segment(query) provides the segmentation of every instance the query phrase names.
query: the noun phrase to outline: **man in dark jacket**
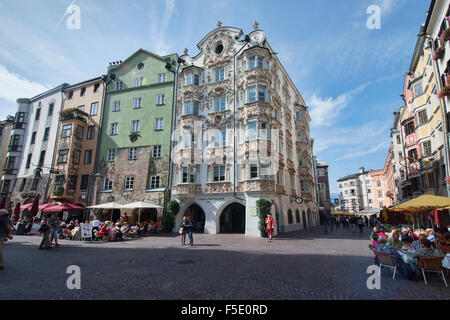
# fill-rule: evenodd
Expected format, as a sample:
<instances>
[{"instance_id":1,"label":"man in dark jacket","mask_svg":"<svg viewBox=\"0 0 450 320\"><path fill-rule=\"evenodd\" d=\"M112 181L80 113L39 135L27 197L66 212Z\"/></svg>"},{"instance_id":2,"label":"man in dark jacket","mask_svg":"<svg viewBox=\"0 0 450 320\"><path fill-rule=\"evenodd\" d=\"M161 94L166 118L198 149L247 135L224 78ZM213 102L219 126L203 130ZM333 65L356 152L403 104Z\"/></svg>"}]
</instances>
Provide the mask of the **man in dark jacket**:
<instances>
[{"instance_id":1,"label":"man in dark jacket","mask_svg":"<svg viewBox=\"0 0 450 320\"><path fill-rule=\"evenodd\" d=\"M3 247L5 242L9 239L13 239L12 235L11 234L11 222L9 218L9 212L5 209L0 209L0 269L1 271L4 267Z\"/></svg>"}]
</instances>

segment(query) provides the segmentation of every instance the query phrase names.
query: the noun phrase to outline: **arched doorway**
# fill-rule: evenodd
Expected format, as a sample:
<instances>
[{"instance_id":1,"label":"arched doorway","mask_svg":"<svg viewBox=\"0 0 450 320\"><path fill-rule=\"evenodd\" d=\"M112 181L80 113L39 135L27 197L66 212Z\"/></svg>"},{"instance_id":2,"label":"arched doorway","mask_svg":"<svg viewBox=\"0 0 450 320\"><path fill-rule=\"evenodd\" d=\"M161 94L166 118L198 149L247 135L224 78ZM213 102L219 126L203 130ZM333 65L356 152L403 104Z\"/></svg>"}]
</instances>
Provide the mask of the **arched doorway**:
<instances>
[{"instance_id":1,"label":"arched doorway","mask_svg":"<svg viewBox=\"0 0 450 320\"><path fill-rule=\"evenodd\" d=\"M305 229L307 229L306 215L305 211L302 211L302 215L303 227Z\"/></svg>"},{"instance_id":2,"label":"arched doorway","mask_svg":"<svg viewBox=\"0 0 450 320\"><path fill-rule=\"evenodd\" d=\"M196 204L193 204L185 211L184 216L188 217L192 217L195 227L194 232L201 233L205 232L204 231L205 224L206 218L205 214L202 208Z\"/></svg>"},{"instance_id":3,"label":"arched doorway","mask_svg":"<svg viewBox=\"0 0 450 320\"><path fill-rule=\"evenodd\" d=\"M222 212L220 219L220 233L232 233L245 234L245 223L246 217L245 210L245 206L241 204L237 203L232 203L225 208Z\"/></svg>"}]
</instances>

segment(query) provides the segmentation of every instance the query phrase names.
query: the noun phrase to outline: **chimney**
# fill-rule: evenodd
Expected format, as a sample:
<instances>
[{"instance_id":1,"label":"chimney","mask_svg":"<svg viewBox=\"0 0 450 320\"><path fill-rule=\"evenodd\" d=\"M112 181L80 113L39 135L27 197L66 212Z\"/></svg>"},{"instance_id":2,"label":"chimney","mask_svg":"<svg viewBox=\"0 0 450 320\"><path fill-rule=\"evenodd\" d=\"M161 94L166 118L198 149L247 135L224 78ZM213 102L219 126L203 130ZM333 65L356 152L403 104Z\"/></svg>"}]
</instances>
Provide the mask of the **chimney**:
<instances>
[{"instance_id":1,"label":"chimney","mask_svg":"<svg viewBox=\"0 0 450 320\"><path fill-rule=\"evenodd\" d=\"M360 173L363 174L365 170L364 171L364 167L360 167Z\"/></svg>"}]
</instances>

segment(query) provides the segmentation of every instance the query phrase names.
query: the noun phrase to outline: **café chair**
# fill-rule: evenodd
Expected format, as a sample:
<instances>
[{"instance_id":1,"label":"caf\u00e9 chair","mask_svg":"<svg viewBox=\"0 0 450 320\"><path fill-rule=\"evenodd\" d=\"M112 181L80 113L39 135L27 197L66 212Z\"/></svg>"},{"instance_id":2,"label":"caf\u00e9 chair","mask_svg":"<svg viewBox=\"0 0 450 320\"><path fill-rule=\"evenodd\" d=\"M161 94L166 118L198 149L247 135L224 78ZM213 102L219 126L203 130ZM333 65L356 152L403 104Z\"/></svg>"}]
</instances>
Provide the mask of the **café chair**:
<instances>
[{"instance_id":1,"label":"caf\u00e9 chair","mask_svg":"<svg viewBox=\"0 0 450 320\"><path fill-rule=\"evenodd\" d=\"M419 267L422 271L422 272L424 279L425 285L427 285L427 282L425 272L439 273L441 276L444 282L446 287L448 288L448 287L444 274L443 270L442 261L444 258L444 256L440 256L438 257L424 257L420 258L419 263Z\"/></svg>"},{"instance_id":2,"label":"caf\u00e9 chair","mask_svg":"<svg viewBox=\"0 0 450 320\"><path fill-rule=\"evenodd\" d=\"M393 273L393 279L395 279L395 277L397 269L400 265L392 254L387 252L383 252L377 251L377 255L380 262L380 271L382 267L386 267L394 270Z\"/></svg>"}]
</instances>

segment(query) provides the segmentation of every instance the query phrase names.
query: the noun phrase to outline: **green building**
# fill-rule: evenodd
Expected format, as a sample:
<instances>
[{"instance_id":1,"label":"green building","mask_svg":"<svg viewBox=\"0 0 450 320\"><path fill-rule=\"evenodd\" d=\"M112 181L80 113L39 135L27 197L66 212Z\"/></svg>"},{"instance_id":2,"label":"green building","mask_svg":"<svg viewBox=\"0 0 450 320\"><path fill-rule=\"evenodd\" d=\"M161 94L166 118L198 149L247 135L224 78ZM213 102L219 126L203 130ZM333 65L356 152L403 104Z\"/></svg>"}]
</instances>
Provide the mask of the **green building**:
<instances>
[{"instance_id":1,"label":"green building","mask_svg":"<svg viewBox=\"0 0 450 320\"><path fill-rule=\"evenodd\" d=\"M170 153L170 144L172 120L174 80L174 66L178 58L177 54L162 56L140 49L126 60L109 64L104 102L104 108L99 146L95 184L94 188L96 192L91 205L118 202L124 204L141 201L163 206L168 200L168 192ZM162 214L155 209L141 210L141 221L155 221ZM136 213L129 210L128 215L131 220L138 219ZM115 212L112 217L114 221L119 218L119 212Z\"/></svg>"}]
</instances>

